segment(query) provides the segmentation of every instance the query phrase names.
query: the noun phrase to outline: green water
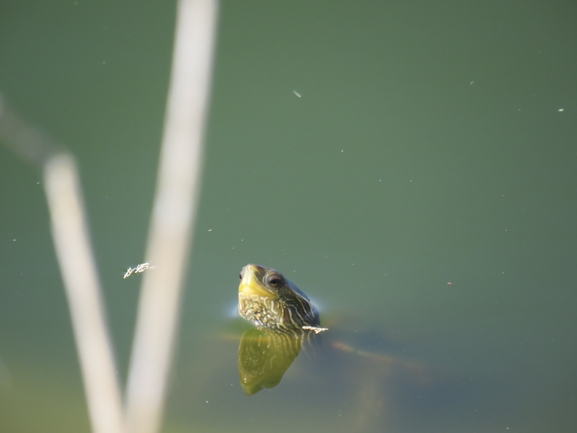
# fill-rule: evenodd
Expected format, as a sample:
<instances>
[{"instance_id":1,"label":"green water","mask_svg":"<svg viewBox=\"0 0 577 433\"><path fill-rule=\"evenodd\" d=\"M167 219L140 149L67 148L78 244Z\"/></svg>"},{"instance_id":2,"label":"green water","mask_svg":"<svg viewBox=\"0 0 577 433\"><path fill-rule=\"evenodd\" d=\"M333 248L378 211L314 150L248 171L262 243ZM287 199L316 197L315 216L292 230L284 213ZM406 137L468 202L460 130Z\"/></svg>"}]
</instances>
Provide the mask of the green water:
<instances>
[{"instance_id":1,"label":"green water","mask_svg":"<svg viewBox=\"0 0 577 433\"><path fill-rule=\"evenodd\" d=\"M363 431L386 432L574 432L577 427L576 319L577 125L577 7L566 2L402 2L223 1L221 10L203 189L181 325L179 352L166 414L165 432ZM140 278L121 279L126 268L141 262L150 210L170 64L175 5L146 2L51 2L44 5L13 0L0 4L0 90L16 110L72 149L79 159L86 201L116 349L120 376L125 379ZM89 427L67 307L49 233L40 175L0 146L0 432L86 432ZM412 381L400 367L386 374L351 358L338 365L330 360L322 376L299 357L276 388L245 396L237 380L237 340L222 337L229 324L241 267L250 262L278 268L318 303L328 320L345 315L371 332L374 347L392 339L391 356L427 367L428 382Z\"/></svg>"}]
</instances>

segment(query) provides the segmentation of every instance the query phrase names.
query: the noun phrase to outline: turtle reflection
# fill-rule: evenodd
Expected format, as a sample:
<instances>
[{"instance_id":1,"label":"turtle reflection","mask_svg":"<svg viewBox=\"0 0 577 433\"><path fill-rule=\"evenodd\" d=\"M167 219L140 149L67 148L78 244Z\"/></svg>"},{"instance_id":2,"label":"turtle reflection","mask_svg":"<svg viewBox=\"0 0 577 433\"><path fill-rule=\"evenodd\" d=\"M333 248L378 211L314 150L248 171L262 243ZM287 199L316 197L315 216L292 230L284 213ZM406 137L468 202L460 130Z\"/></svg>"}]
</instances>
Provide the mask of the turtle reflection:
<instances>
[{"instance_id":1,"label":"turtle reflection","mask_svg":"<svg viewBox=\"0 0 577 433\"><path fill-rule=\"evenodd\" d=\"M238 353L238 367L241 386L246 394L252 395L265 388L271 388L279 384L284 374L299 354L305 335L299 335L295 333L288 333L265 329L251 329L244 332L240 342ZM307 340L317 337L313 334L309 333Z\"/></svg>"}]
</instances>

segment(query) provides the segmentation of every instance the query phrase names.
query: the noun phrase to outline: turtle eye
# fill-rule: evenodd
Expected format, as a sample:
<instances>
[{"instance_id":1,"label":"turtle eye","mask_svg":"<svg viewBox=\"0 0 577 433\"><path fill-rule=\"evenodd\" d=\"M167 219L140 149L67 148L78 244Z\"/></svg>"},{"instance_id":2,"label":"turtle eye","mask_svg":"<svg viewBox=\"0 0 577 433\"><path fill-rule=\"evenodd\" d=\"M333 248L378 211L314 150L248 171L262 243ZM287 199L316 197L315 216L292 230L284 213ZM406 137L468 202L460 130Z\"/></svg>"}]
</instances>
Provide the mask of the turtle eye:
<instances>
[{"instance_id":1,"label":"turtle eye","mask_svg":"<svg viewBox=\"0 0 577 433\"><path fill-rule=\"evenodd\" d=\"M270 287L276 288L280 287L283 283L282 277L276 274L272 274L272 275L267 276L267 285L272 286Z\"/></svg>"}]
</instances>

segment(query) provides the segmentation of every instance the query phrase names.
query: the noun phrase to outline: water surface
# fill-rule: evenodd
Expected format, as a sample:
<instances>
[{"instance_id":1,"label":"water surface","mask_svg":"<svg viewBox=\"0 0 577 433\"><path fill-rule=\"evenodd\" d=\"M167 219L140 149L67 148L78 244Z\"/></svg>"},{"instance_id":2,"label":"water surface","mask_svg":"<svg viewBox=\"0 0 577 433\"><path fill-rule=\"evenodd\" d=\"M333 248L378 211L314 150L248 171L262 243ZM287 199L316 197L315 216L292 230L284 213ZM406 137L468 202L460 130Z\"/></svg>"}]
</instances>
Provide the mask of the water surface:
<instances>
[{"instance_id":1,"label":"water surface","mask_svg":"<svg viewBox=\"0 0 577 433\"><path fill-rule=\"evenodd\" d=\"M576 8L564 2L515 2L467 5L458 2L381 4L282 2L224 2L222 6L202 198L182 317L179 350L164 430L168 432L362 431L366 432L575 431L577 424L575 357L576 162ZM125 378L138 291L138 277L122 280L124 269L141 261L150 209L170 63L174 6L145 4L89 3L78 1L39 6L24 2L0 5L0 90L23 115L69 145L79 158L97 258L103 281L121 378ZM40 176L0 147L1 253L0 326L0 431L13 432L89 431L69 317L49 234ZM227 315L236 298L239 270L250 262L278 268L318 303L335 333L359 326L357 345L429 368L430 380L423 384L400 369L384 373L350 357L323 372L300 356L277 387L247 397L240 387L237 369L238 330Z\"/></svg>"}]
</instances>

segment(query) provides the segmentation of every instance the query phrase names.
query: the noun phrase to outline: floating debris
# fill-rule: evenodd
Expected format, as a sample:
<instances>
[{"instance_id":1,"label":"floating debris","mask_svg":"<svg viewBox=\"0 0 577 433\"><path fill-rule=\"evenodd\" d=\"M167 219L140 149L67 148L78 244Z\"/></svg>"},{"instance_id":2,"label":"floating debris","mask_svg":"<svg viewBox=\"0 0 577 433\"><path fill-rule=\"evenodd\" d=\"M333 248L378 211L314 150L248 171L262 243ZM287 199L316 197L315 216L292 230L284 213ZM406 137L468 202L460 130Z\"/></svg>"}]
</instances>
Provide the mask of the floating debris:
<instances>
[{"instance_id":1,"label":"floating debris","mask_svg":"<svg viewBox=\"0 0 577 433\"><path fill-rule=\"evenodd\" d=\"M154 268L147 262L138 265L134 268L129 267L123 277L125 279L132 275L134 273L141 273L151 268Z\"/></svg>"},{"instance_id":2,"label":"floating debris","mask_svg":"<svg viewBox=\"0 0 577 433\"><path fill-rule=\"evenodd\" d=\"M311 326L302 326L302 329L305 330L309 330L315 332L315 334L318 334L322 332L328 331L328 328L324 328Z\"/></svg>"}]
</instances>

